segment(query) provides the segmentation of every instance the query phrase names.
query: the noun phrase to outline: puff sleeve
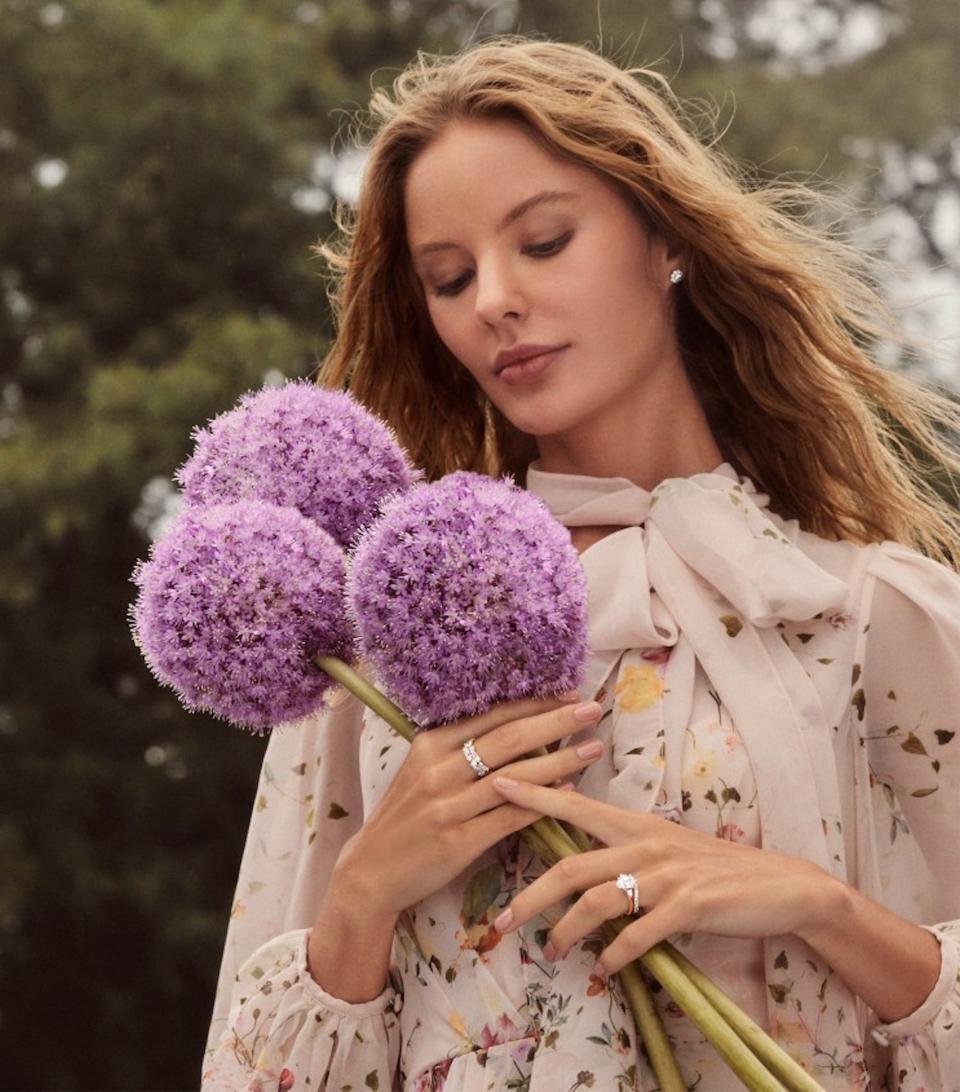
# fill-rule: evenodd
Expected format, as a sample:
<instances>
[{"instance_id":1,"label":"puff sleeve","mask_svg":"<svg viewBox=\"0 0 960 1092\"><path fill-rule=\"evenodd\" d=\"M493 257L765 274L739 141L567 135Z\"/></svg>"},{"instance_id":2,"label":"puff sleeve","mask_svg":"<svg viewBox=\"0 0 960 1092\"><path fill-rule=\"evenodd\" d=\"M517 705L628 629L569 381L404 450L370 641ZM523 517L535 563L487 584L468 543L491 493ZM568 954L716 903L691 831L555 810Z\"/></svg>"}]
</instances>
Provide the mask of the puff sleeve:
<instances>
[{"instance_id":1,"label":"puff sleeve","mask_svg":"<svg viewBox=\"0 0 960 1092\"><path fill-rule=\"evenodd\" d=\"M274 728L265 753L228 928L202 1073L203 1092L341 1089L345 1087L391 1089L399 1052L399 993L391 982L379 997L363 1003L348 1003L325 992L310 975L306 963L309 932L344 842L363 825L363 808L358 763L358 748L365 708L351 695L338 692L327 709L297 723Z\"/></svg>"},{"instance_id":2,"label":"puff sleeve","mask_svg":"<svg viewBox=\"0 0 960 1092\"><path fill-rule=\"evenodd\" d=\"M960 943L960 879L957 850L960 833L960 574L906 547L887 541L878 546L868 569L865 590L868 623L861 635L862 688L854 689L853 701L866 758L866 784L858 788L870 795L869 819L862 824L873 844L860 858L873 861L871 885L885 905L936 934L941 944L941 972L932 992L915 1011L895 1023L874 1025L872 1038L888 1051L887 1086L899 1089L960 1089L960 984L958 980L958 947Z\"/></svg>"}]
</instances>

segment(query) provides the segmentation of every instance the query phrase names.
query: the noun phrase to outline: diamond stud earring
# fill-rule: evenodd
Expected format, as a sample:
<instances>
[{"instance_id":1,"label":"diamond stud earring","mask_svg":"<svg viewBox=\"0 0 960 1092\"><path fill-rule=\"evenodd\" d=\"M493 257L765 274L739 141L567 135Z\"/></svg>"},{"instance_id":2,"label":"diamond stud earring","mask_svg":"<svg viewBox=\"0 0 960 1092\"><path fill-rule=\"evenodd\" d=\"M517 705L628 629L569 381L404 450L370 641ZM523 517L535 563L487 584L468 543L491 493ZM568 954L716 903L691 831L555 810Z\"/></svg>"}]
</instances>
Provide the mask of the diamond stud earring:
<instances>
[{"instance_id":1,"label":"diamond stud earring","mask_svg":"<svg viewBox=\"0 0 960 1092\"><path fill-rule=\"evenodd\" d=\"M671 284L675 285L680 283L684 278L684 274L683 270L679 268L674 268L671 272L669 277Z\"/></svg>"}]
</instances>

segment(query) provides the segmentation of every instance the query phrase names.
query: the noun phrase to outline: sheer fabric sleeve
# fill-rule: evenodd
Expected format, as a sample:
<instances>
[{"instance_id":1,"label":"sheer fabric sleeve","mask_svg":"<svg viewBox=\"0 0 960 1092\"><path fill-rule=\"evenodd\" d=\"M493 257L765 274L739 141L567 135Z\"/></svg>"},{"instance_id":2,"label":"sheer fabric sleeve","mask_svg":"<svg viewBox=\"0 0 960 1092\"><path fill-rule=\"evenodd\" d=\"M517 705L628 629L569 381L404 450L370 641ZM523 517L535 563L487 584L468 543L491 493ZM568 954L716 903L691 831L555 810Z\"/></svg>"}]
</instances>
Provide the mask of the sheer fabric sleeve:
<instances>
[{"instance_id":1,"label":"sheer fabric sleeve","mask_svg":"<svg viewBox=\"0 0 960 1092\"><path fill-rule=\"evenodd\" d=\"M941 946L941 973L930 995L915 1011L895 1023L874 1025L873 1038L891 1051L890 1086L899 1089L960 1089L960 984L957 979L960 944L960 875L957 849L960 836L960 574L894 542L883 542L868 569L870 603L868 631L863 634L862 689L854 688L854 705L867 755L872 828L879 874L875 879L884 903L937 935Z\"/></svg>"},{"instance_id":2,"label":"sheer fabric sleeve","mask_svg":"<svg viewBox=\"0 0 960 1092\"><path fill-rule=\"evenodd\" d=\"M239 1090L339 1089L343 1086L391 1088L399 1050L399 996L392 983L374 1000L353 1005L327 994L310 976L305 962L309 932L343 844L362 826L363 814L358 754L365 709L353 696L342 692L332 699L331 707L301 721L274 729L265 752L230 917L203 1067L203 1092Z\"/></svg>"}]
</instances>

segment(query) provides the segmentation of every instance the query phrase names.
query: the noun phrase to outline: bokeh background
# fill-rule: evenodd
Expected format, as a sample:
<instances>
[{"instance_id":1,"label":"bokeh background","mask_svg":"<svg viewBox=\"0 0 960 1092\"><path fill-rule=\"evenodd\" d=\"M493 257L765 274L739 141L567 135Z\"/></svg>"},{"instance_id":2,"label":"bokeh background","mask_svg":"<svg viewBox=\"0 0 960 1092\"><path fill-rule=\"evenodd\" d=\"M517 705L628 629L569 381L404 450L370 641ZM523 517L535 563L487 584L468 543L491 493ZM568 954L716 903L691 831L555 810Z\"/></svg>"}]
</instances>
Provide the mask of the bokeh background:
<instances>
[{"instance_id":1,"label":"bokeh background","mask_svg":"<svg viewBox=\"0 0 960 1092\"><path fill-rule=\"evenodd\" d=\"M264 740L183 710L153 682L128 636L129 573L177 507L170 474L189 451L191 428L229 407L245 389L312 373L332 333L321 267L310 245L332 231L331 203L355 197L363 156L350 142L347 121L419 49L444 52L495 32L520 31L599 46L611 57L655 66L720 124L722 149L763 174L822 180L850 204L840 226L858 244L895 262L886 291L907 325L934 340L933 351L910 354L879 345L883 364L960 394L960 16L955 0L504 0L498 3L439 0L0 0L0 1010L0 1086L6 1089L188 1089L196 1086L221 949Z\"/></svg>"}]
</instances>

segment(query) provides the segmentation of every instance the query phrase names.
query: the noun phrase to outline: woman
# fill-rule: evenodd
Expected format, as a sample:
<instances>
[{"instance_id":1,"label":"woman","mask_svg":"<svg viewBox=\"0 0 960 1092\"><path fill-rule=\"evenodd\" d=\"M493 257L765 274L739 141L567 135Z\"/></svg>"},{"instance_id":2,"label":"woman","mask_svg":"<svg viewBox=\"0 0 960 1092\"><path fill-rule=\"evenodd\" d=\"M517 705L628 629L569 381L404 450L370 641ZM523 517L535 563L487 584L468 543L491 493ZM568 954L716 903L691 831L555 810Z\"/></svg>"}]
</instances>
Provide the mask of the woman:
<instances>
[{"instance_id":1,"label":"woman","mask_svg":"<svg viewBox=\"0 0 960 1092\"><path fill-rule=\"evenodd\" d=\"M638 1089L656 1087L612 973L667 935L830 1089L960 1088L960 991L957 986L960 882L950 854L960 815L960 636L959 519L920 474L923 459L960 470L937 428L958 423L948 402L874 366L863 348L877 334L875 297L850 255L779 209L796 191L750 191L679 123L668 89L650 72L625 73L582 48L506 37L445 60L422 56L371 104L379 125L343 250L324 249L339 270L339 334L320 381L344 384L392 425L431 478L461 468L509 474L545 500L580 550L590 589L590 658L583 702L516 702L403 743L352 699L271 738L237 889L203 1079L207 1088ZM656 994L687 1085L718 1091L740 1086L675 1004ZM595 850L546 871L515 835L542 813L572 820L594 837ZM619 875L635 875L644 914L607 947L598 929L625 910ZM552 747L545 758L523 760L538 744Z\"/></svg>"}]
</instances>

